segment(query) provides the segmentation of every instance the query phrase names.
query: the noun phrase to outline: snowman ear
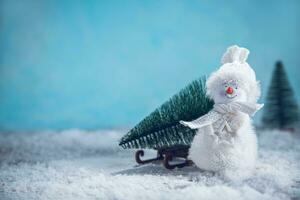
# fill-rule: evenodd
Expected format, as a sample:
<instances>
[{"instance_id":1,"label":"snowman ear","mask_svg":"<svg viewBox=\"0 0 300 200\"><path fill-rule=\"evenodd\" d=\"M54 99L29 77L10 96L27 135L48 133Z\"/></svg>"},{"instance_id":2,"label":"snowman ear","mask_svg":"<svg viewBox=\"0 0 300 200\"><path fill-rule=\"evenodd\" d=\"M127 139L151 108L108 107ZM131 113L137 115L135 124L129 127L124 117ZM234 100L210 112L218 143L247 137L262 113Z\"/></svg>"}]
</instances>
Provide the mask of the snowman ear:
<instances>
[{"instance_id":1,"label":"snowman ear","mask_svg":"<svg viewBox=\"0 0 300 200\"><path fill-rule=\"evenodd\" d=\"M229 47L222 57L221 62L223 64L237 62L241 63L245 63L247 59L249 54L249 50L245 48L242 48L236 45Z\"/></svg>"}]
</instances>

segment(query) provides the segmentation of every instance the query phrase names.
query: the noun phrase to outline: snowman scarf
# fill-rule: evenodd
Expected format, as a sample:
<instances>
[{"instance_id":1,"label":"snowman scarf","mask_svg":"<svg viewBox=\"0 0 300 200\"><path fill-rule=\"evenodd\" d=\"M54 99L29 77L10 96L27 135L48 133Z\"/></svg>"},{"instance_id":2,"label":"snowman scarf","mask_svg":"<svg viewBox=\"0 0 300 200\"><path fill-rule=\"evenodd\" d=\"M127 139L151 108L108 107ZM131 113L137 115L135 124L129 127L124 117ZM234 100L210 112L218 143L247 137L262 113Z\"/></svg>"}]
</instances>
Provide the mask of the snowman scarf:
<instances>
[{"instance_id":1,"label":"snowman scarf","mask_svg":"<svg viewBox=\"0 0 300 200\"><path fill-rule=\"evenodd\" d=\"M225 127L229 132L231 131L231 127L230 122L227 121L226 116L237 113L237 112L241 112L249 115L250 116L254 116L254 115L257 111L263 107L263 104L255 104L243 102L231 102L233 103L223 104L215 104L213 108L210 112L203 116L193 121L188 122L184 121L180 121L180 123L193 129L199 129L208 125L212 125L218 123L218 125L213 127L215 132L221 132Z\"/></svg>"}]
</instances>

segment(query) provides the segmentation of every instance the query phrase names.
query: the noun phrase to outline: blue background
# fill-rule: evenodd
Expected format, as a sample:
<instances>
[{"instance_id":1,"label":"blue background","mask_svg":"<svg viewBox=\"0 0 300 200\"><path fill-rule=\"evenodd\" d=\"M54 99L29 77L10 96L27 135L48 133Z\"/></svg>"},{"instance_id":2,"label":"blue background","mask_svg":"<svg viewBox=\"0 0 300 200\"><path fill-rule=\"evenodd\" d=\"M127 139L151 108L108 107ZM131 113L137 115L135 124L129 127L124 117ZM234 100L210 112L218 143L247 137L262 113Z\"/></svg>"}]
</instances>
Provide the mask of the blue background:
<instances>
[{"instance_id":1,"label":"blue background","mask_svg":"<svg viewBox=\"0 0 300 200\"><path fill-rule=\"evenodd\" d=\"M220 58L228 46L236 44L249 48L251 52L248 61L255 70L262 84L264 96L268 85L275 61L279 59L283 60L298 100L300 99L300 53L300 0L279 1L144 1L33 1L3 0L0 5L0 128L6 130L29 130L52 129L81 128L88 129L120 127L128 127L132 126L192 80L203 75L208 75L220 66Z\"/></svg>"}]
</instances>

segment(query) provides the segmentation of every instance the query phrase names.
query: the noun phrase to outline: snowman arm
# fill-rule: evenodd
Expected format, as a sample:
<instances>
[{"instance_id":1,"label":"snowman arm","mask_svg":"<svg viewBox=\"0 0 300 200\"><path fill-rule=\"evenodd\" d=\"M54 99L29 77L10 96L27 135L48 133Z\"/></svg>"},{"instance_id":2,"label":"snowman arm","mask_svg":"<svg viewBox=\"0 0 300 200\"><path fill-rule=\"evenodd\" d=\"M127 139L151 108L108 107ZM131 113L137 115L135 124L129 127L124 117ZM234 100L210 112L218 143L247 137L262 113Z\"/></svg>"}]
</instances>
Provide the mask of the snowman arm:
<instances>
[{"instance_id":1,"label":"snowman arm","mask_svg":"<svg viewBox=\"0 0 300 200\"><path fill-rule=\"evenodd\" d=\"M180 124L181 124L188 127L192 129L198 129L211 124L215 122L219 118L219 114L218 113L214 111L211 111L205 115L202 116L195 120L189 122L180 120Z\"/></svg>"}]
</instances>

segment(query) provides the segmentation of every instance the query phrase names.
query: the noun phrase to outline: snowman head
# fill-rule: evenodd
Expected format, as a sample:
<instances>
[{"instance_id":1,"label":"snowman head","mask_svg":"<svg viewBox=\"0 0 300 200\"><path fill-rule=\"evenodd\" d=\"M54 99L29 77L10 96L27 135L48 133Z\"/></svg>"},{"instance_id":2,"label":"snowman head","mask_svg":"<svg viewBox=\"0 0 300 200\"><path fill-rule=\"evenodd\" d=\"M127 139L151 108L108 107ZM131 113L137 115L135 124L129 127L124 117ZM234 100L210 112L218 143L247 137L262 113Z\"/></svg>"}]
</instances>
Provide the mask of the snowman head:
<instances>
[{"instance_id":1,"label":"snowman head","mask_svg":"<svg viewBox=\"0 0 300 200\"><path fill-rule=\"evenodd\" d=\"M260 96L260 85L256 78L255 72L246 61L249 54L249 50L239 47L235 45L228 48L223 56L222 61L222 65L217 71L213 72L207 80L206 85L207 91L207 95L217 103L228 103L237 101L244 102L256 103L256 102Z\"/></svg>"}]
</instances>

